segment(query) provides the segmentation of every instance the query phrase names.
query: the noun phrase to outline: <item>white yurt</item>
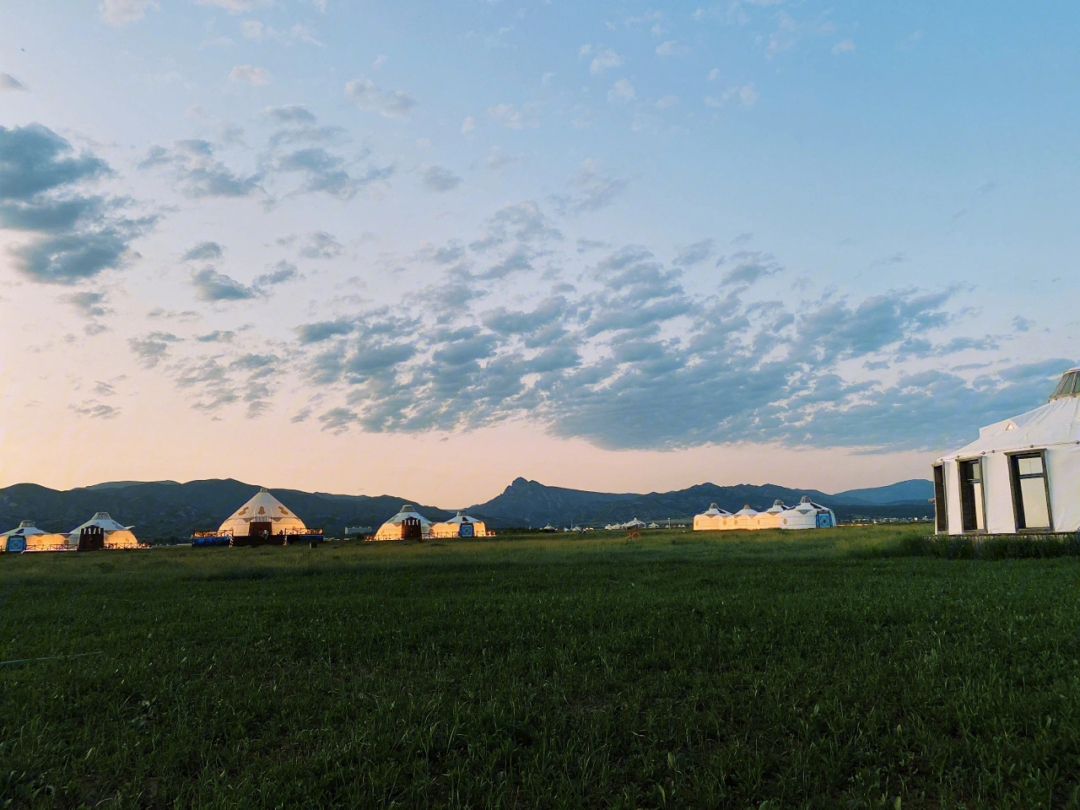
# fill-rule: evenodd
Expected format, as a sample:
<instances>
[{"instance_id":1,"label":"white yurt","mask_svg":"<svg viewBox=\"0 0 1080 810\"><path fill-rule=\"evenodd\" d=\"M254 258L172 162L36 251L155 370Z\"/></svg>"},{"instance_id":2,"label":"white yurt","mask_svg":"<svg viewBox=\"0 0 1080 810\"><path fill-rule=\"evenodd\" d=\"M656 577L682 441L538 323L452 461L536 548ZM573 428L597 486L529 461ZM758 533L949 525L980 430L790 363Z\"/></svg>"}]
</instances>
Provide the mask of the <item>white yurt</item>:
<instances>
[{"instance_id":1,"label":"white yurt","mask_svg":"<svg viewBox=\"0 0 1080 810\"><path fill-rule=\"evenodd\" d=\"M372 539L377 541L427 538L432 535L433 524L419 513L409 504L404 504L398 513L381 525Z\"/></svg>"},{"instance_id":2,"label":"white yurt","mask_svg":"<svg viewBox=\"0 0 1080 810\"><path fill-rule=\"evenodd\" d=\"M639 529L646 528L646 524L640 520L635 517L626 523L622 524L622 529Z\"/></svg>"},{"instance_id":3,"label":"white yurt","mask_svg":"<svg viewBox=\"0 0 1080 810\"><path fill-rule=\"evenodd\" d=\"M712 503L706 511L694 517L693 524L693 530L698 531L719 530L733 528L727 524L725 518L731 517L731 513L718 507L717 503Z\"/></svg>"},{"instance_id":4,"label":"white yurt","mask_svg":"<svg viewBox=\"0 0 1080 810\"><path fill-rule=\"evenodd\" d=\"M34 521L24 520L15 528L0 534L0 552L8 552L15 553L25 551L57 551L72 550L77 548L77 537L74 545L70 544L68 536L60 533L48 533L35 526Z\"/></svg>"},{"instance_id":5,"label":"white yurt","mask_svg":"<svg viewBox=\"0 0 1080 810\"><path fill-rule=\"evenodd\" d=\"M431 535L437 538L469 537L484 536L487 534L485 523L462 512L458 511L456 516L444 522L432 524Z\"/></svg>"},{"instance_id":6,"label":"white yurt","mask_svg":"<svg viewBox=\"0 0 1080 810\"><path fill-rule=\"evenodd\" d=\"M97 512L91 519L71 530L67 535L68 544L78 547L80 536L83 530L92 527L99 527L104 533L104 548L139 548L139 542L132 532L133 526L124 526L116 521L106 512Z\"/></svg>"},{"instance_id":7,"label":"white yurt","mask_svg":"<svg viewBox=\"0 0 1080 810\"><path fill-rule=\"evenodd\" d=\"M1080 367L1067 370L1046 404L1029 412L983 427L977 440L934 461L936 532L949 534L980 533L1000 534L1054 532L1074 532L1080 529L1080 404Z\"/></svg>"},{"instance_id":8,"label":"white yurt","mask_svg":"<svg viewBox=\"0 0 1080 810\"><path fill-rule=\"evenodd\" d=\"M305 523L288 509L264 487L220 525L218 535L230 535L234 537L246 537L250 535L250 524L255 523L271 523L270 535L285 535L306 533Z\"/></svg>"},{"instance_id":9,"label":"white yurt","mask_svg":"<svg viewBox=\"0 0 1080 810\"><path fill-rule=\"evenodd\" d=\"M803 496L798 504L781 512L780 517L780 529L793 530L836 527L835 515L832 510L824 506L812 502L808 496Z\"/></svg>"},{"instance_id":10,"label":"white yurt","mask_svg":"<svg viewBox=\"0 0 1080 810\"><path fill-rule=\"evenodd\" d=\"M782 514L788 509L778 498L771 507L764 511L759 513L757 517L757 528L761 529L782 528Z\"/></svg>"},{"instance_id":11,"label":"white yurt","mask_svg":"<svg viewBox=\"0 0 1080 810\"><path fill-rule=\"evenodd\" d=\"M756 529L758 526L758 512L747 504L740 510L734 513L733 518L729 525L733 528L738 529Z\"/></svg>"}]
</instances>

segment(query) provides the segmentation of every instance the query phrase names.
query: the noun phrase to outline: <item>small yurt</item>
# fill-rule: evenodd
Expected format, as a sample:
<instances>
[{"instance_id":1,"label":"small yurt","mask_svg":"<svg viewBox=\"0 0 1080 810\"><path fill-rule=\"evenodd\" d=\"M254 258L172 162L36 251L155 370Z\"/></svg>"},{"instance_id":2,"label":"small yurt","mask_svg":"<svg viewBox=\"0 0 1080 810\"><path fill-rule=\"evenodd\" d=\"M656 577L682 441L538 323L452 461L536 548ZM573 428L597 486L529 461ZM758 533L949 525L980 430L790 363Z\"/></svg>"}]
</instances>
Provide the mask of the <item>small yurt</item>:
<instances>
[{"instance_id":1,"label":"small yurt","mask_svg":"<svg viewBox=\"0 0 1080 810\"><path fill-rule=\"evenodd\" d=\"M808 496L803 496L798 504L793 507L784 510L780 515L780 529L791 530L823 528L830 528L836 525L835 516L831 509L815 503L811 502Z\"/></svg>"},{"instance_id":2,"label":"small yurt","mask_svg":"<svg viewBox=\"0 0 1080 810\"><path fill-rule=\"evenodd\" d=\"M487 533L485 524L481 521L467 515L463 511L458 511L456 516L445 522L432 524L431 535L437 538L470 537L485 536Z\"/></svg>"},{"instance_id":3,"label":"small yurt","mask_svg":"<svg viewBox=\"0 0 1080 810\"><path fill-rule=\"evenodd\" d=\"M729 525L736 529L754 529L758 528L758 512L747 504L740 510L734 513L733 519Z\"/></svg>"},{"instance_id":4,"label":"small yurt","mask_svg":"<svg viewBox=\"0 0 1080 810\"><path fill-rule=\"evenodd\" d=\"M694 517L693 526L693 530L701 531L727 529L733 527L726 525L725 518L731 517L731 513L719 508L716 503L712 503L706 511Z\"/></svg>"},{"instance_id":5,"label":"small yurt","mask_svg":"<svg viewBox=\"0 0 1080 810\"><path fill-rule=\"evenodd\" d=\"M103 538L103 545L96 546L92 545L86 548L104 548L108 549L139 548L139 543L132 531L133 526L124 526L116 521L106 512L97 512L91 519L71 530L67 535L67 541L69 545L82 549L86 544L80 545L80 540L84 534L98 536Z\"/></svg>"},{"instance_id":6,"label":"small yurt","mask_svg":"<svg viewBox=\"0 0 1080 810\"><path fill-rule=\"evenodd\" d=\"M782 528L782 513L786 511L787 507L783 504L781 500L777 499L771 507L764 511L759 513L757 519L757 527L761 529Z\"/></svg>"},{"instance_id":7,"label":"small yurt","mask_svg":"<svg viewBox=\"0 0 1080 810\"><path fill-rule=\"evenodd\" d=\"M67 535L56 533L48 533L36 527L33 521L24 520L16 528L0 534L0 552L9 552L14 553L26 551L56 551L73 550L78 544L70 545Z\"/></svg>"},{"instance_id":8,"label":"small yurt","mask_svg":"<svg viewBox=\"0 0 1080 810\"><path fill-rule=\"evenodd\" d=\"M1080 530L1080 402L1080 367L1066 371L1046 404L1028 412L981 428L978 440L937 460L934 465L936 532L952 534L977 533L1003 534L1022 533L1073 532Z\"/></svg>"},{"instance_id":9,"label":"small yurt","mask_svg":"<svg viewBox=\"0 0 1080 810\"><path fill-rule=\"evenodd\" d=\"M393 540L420 539L431 537L433 525L429 520L416 511L412 505L406 503L398 513L381 525L372 539L378 541Z\"/></svg>"}]
</instances>

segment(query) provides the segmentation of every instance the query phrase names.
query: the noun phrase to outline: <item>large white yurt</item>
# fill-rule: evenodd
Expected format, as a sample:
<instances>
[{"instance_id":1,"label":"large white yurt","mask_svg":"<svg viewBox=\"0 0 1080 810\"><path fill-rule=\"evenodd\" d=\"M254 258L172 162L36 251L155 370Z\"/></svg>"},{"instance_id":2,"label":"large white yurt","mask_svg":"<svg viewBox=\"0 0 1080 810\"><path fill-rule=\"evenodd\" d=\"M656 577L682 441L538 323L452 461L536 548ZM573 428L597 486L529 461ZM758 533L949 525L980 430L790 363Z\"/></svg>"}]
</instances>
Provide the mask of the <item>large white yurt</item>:
<instances>
[{"instance_id":1,"label":"large white yurt","mask_svg":"<svg viewBox=\"0 0 1080 810\"><path fill-rule=\"evenodd\" d=\"M757 517L757 528L761 529L782 528L782 514L787 508L778 498L771 507L764 511L759 513Z\"/></svg>"},{"instance_id":2,"label":"large white yurt","mask_svg":"<svg viewBox=\"0 0 1080 810\"><path fill-rule=\"evenodd\" d=\"M432 536L438 538L468 537L487 536L487 531L484 522L467 515L463 511L458 511L456 516L444 522L433 524L431 530Z\"/></svg>"},{"instance_id":3,"label":"large white yurt","mask_svg":"<svg viewBox=\"0 0 1080 810\"><path fill-rule=\"evenodd\" d=\"M381 525L372 539L378 541L390 540L419 539L431 537L433 525L429 520L416 511L412 505L404 504L398 513Z\"/></svg>"},{"instance_id":4,"label":"large white yurt","mask_svg":"<svg viewBox=\"0 0 1080 810\"><path fill-rule=\"evenodd\" d=\"M756 529L758 526L758 512L747 504L740 510L734 513L733 519L729 525L736 529Z\"/></svg>"},{"instance_id":5,"label":"large white yurt","mask_svg":"<svg viewBox=\"0 0 1080 810\"><path fill-rule=\"evenodd\" d=\"M808 496L803 496L798 504L781 512L780 516L780 529L791 530L822 528L830 528L836 526L835 516L832 510L824 506L812 502Z\"/></svg>"},{"instance_id":6,"label":"large white yurt","mask_svg":"<svg viewBox=\"0 0 1080 810\"><path fill-rule=\"evenodd\" d=\"M702 531L719 530L733 527L726 525L725 518L730 517L731 513L718 507L717 503L712 503L706 511L694 517L693 526L693 530L698 531Z\"/></svg>"},{"instance_id":7,"label":"large white yurt","mask_svg":"<svg viewBox=\"0 0 1080 810\"><path fill-rule=\"evenodd\" d=\"M304 534L307 529L303 521L288 509L264 487L220 525L219 535L231 535L236 538L250 536L251 524L270 524L269 535Z\"/></svg>"},{"instance_id":8,"label":"large white yurt","mask_svg":"<svg viewBox=\"0 0 1080 810\"><path fill-rule=\"evenodd\" d=\"M74 550L77 546L77 536L74 546L70 542L68 536L60 533L48 533L35 526L34 521L24 520L15 528L0 534L0 552L8 552L15 553L25 551L57 551Z\"/></svg>"},{"instance_id":9,"label":"large white yurt","mask_svg":"<svg viewBox=\"0 0 1080 810\"><path fill-rule=\"evenodd\" d=\"M936 531L949 534L980 533L998 534L1080 531L1080 412L1080 367L1067 370L1046 404L1029 412L983 427L977 440L934 461Z\"/></svg>"},{"instance_id":10,"label":"large white yurt","mask_svg":"<svg viewBox=\"0 0 1080 810\"><path fill-rule=\"evenodd\" d=\"M123 548L139 548L139 542L132 532L133 526L124 526L116 521L106 512L96 512L92 518L69 532L67 536L68 543L78 547L81 534L85 528L99 528L104 536L104 548L116 549Z\"/></svg>"}]
</instances>

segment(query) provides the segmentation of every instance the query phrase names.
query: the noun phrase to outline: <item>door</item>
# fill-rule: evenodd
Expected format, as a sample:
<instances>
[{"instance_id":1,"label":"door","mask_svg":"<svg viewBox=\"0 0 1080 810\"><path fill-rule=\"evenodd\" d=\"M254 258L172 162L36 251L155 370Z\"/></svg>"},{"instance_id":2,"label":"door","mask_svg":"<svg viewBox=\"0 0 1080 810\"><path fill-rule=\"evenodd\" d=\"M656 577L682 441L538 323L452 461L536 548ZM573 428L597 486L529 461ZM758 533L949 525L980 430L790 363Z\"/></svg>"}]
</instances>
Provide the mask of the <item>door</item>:
<instances>
[{"instance_id":1,"label":"door","mask_svg":"<svg viewBox=\"0 0 1080 810\"><path fill-rule=\"evenodd\" d=\"M408 517L402 520L401 527L401 539L406 540L422 540L422 529L421 522L418 518Z\"/></svg>"}]
</instances>

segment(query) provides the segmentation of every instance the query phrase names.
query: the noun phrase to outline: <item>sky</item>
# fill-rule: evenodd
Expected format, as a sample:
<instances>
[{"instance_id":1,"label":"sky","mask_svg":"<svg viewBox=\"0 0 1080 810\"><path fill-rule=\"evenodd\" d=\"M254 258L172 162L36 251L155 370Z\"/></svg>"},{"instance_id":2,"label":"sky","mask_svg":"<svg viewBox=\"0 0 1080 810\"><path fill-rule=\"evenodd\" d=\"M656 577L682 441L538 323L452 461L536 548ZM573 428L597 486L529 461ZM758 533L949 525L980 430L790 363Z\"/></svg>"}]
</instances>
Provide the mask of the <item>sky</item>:
<instances>
[{"instance_id":1,"label":"sky","mask_svg":"<svg viewBox=\"0 0 1080 810\"><path fill-rule=\"evenodd\" d=\"M0 487L26 481L63 489L105 481L232 477L262 485L354 494L393 494L447 507L486 501L519 475L553 485L608 491L663 491L701 483L769 483L834 491L928 476L931 459L974 438L980 426L1042 405L1060 374L1080 359L1076 213L1080 208L1080 6L941 2L834 3L738 0L709 5L624 2L349 2L333 0L70 0L0 8Z\"/></svg>"}]
</instances>

